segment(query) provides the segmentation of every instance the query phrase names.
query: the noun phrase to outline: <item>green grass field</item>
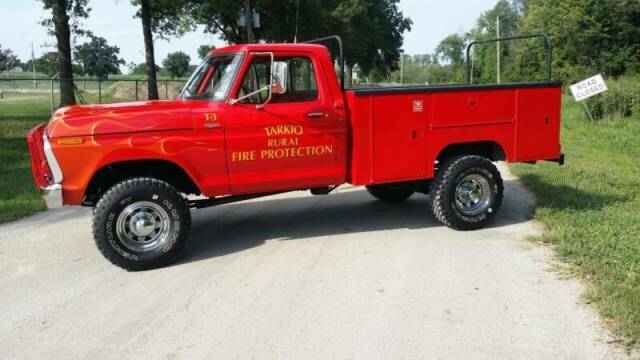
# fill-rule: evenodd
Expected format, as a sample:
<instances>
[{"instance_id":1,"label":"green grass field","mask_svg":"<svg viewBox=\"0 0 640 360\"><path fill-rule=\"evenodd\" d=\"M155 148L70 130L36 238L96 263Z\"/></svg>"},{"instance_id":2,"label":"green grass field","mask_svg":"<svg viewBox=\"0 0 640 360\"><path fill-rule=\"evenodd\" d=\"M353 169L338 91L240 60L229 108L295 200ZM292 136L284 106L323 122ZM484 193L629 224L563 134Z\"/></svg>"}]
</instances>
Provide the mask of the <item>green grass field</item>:
<instances>
[{"instance_id":1,"label":"green grass field","mask_svg":"<svg viewBox=\"0 0 640 360\"><path fill-rule=\"evenodd\" d=\"M589 280L590 286L585 298L589 302L595 303L600 313L627 345L632 347L640 338L640 174L637 169L640 156L640 116L594 122L586 121L581 109L571 98L565 98L563 113L562 137L563 149L567 156L567 163L563 168L551 163L540 163L535 166L517 164L511 168L536 195L538 200L534 217L548 226L549 230L540 240L554 244L561 258L571 264L578 274Z\"/></svg>"},{"instance_id":2,"label":"green grass field","mask_svg":"<svg viewBox=\"0 0 640 360\"><path fill-rule=\"evenodd\" d=\"M27 132L38 123L47 121L50 116L50 105L47 97L40 97L34 96L25 99L13 100L0 100L0 223L14 220L41 210L43 206L38 196L31 173L30 161L27 148L26 137Z\"/></svg>"}]
</instances>

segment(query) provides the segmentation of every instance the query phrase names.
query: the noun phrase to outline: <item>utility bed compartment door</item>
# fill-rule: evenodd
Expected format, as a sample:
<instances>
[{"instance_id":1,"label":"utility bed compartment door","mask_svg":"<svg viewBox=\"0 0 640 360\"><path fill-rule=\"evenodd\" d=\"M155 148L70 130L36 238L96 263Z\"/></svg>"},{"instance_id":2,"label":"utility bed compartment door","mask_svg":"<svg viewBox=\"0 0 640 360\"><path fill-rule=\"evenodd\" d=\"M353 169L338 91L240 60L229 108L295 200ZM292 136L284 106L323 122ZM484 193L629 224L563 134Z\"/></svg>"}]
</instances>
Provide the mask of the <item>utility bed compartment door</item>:
<instances>
[{"instance_id":1,"label":"utility bed compartment door","mask_svg":"<svg viewBox=\"0 0 640 360\"><path fill-rule=\"evenodd\" d=\"M421 177L425 175L426 139L425 133L426 127L426 96L420 95L400 94L402 95L390 95L374 96L373 101L373 115L374 119L373 134L373 181L377 183L409 180Z\"/></svg>"},{"instance_id":2,"label":"utility bed compartment door","mask_svg":"<svg viewBox=\"0 0 640 360\"><path fill-rule=\"evenodd\" d=\"M517 150L516 155L519 161L537 160L546 159L557 159L560 155L561 148L560 143L560 122L561 100L561 87L551 88L518 89L518 96Z\"/></svg>"}]
</instances>

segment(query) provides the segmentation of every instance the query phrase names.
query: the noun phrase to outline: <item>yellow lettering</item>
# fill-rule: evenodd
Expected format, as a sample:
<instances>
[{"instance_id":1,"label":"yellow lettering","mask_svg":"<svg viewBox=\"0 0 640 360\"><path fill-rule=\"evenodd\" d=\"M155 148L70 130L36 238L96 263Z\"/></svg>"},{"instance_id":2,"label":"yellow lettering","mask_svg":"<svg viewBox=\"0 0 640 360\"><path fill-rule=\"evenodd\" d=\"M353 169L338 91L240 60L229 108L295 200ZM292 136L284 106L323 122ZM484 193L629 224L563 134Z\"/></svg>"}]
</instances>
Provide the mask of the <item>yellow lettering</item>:
<instances>
[{"instance_id":1,"label":"yellow lettering","mask_svg":"<svg viewBox=\"0 0 640 360\"><path fill-rule=\"evenodd\" d=\"M303 135L304 131L303 127L299 125L278 125L276 126L264 127L265 134L270 137L277 135Z\"/></svg>"},{"instance_id":2,"label":"yellow lettering","mask_svg":"<svg viewBox=\"0 0 640 360\"><path fill-rule=\"evenodd\" d=\"M255 151L247 151L245 152L233 152L232 155L232 162L243 161L251 161L256 159L256 156Z\"/></svg>"}]
</instances>

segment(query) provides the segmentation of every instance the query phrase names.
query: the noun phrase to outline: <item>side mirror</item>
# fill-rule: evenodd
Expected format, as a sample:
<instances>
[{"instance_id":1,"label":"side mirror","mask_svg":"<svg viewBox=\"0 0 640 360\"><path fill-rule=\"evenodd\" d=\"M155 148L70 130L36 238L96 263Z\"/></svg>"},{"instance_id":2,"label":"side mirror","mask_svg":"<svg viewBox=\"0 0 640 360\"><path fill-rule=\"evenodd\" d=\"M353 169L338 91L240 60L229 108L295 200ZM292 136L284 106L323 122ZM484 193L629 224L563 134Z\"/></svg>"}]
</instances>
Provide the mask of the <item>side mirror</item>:
<instances>
[{"instance_id":1,"label":"side mirror","mask_svg":"<svg viewBox=\"0 0 640 360\"><path fill-rule=\"evenodd\" d=\"M271 89L272 93L280 95L286 93L287 89L288 75L288 63L281 61L275 61L272 66L272 80Z\"/></svg>"},{"instance_id":2,"label":"side mirror","mask_svg":"<svg viewBox=\"0 0 640 360\"><path fill-rule=\"evenodd\" d=\"M251 54L255 56L270 56L270 65L271 79L270 83L259 89L236 99L229 99L228 103L232 105L263 91L268 90L268 98L261 104L256 105L256 109L261 109L272 100L272 94L276 94L280 95L286 93L287 89L288 73L288 63L281 61L274 61L274 54L270 52L257 52Z\"/></svg>"}]
</instances>

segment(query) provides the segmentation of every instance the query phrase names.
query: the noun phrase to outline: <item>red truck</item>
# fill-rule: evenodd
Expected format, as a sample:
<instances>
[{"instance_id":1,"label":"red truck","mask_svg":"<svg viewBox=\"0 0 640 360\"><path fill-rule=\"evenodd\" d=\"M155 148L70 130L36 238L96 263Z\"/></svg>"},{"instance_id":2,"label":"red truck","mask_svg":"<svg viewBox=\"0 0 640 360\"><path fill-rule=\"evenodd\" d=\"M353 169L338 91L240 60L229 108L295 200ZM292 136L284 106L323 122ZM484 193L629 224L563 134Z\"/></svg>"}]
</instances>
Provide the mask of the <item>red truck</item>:
<instances>
[{"instance_id":1,"label":"red truck","mask_svg":"<svg viewBox=\"0 0 640 360\"><path fill-rule=\"evenodd\" d=\"M190 234L190 209L211 206L296 190L310 190L313 195L324 195L344 183L362 186L381 201L402 202L416 192L428 194L433 215L445 225L458 230L478 229L493 219L503 200L503 182L492 161L533 162L540 160L563 161L559 139L561 99L561 83L550 82L485 85L461 85L344 89L344 63L337 78L333 59L327 47L316 43L236 45L213 50L191 76L179 97L172 100L69 106L56 111L49 122L32 129L28 135L34 179L48 208L73 205L93 206L93 235L99 251L114 264L129 270L142 270L166 265L176 260Z\"/></svg>"}]
</instances>

